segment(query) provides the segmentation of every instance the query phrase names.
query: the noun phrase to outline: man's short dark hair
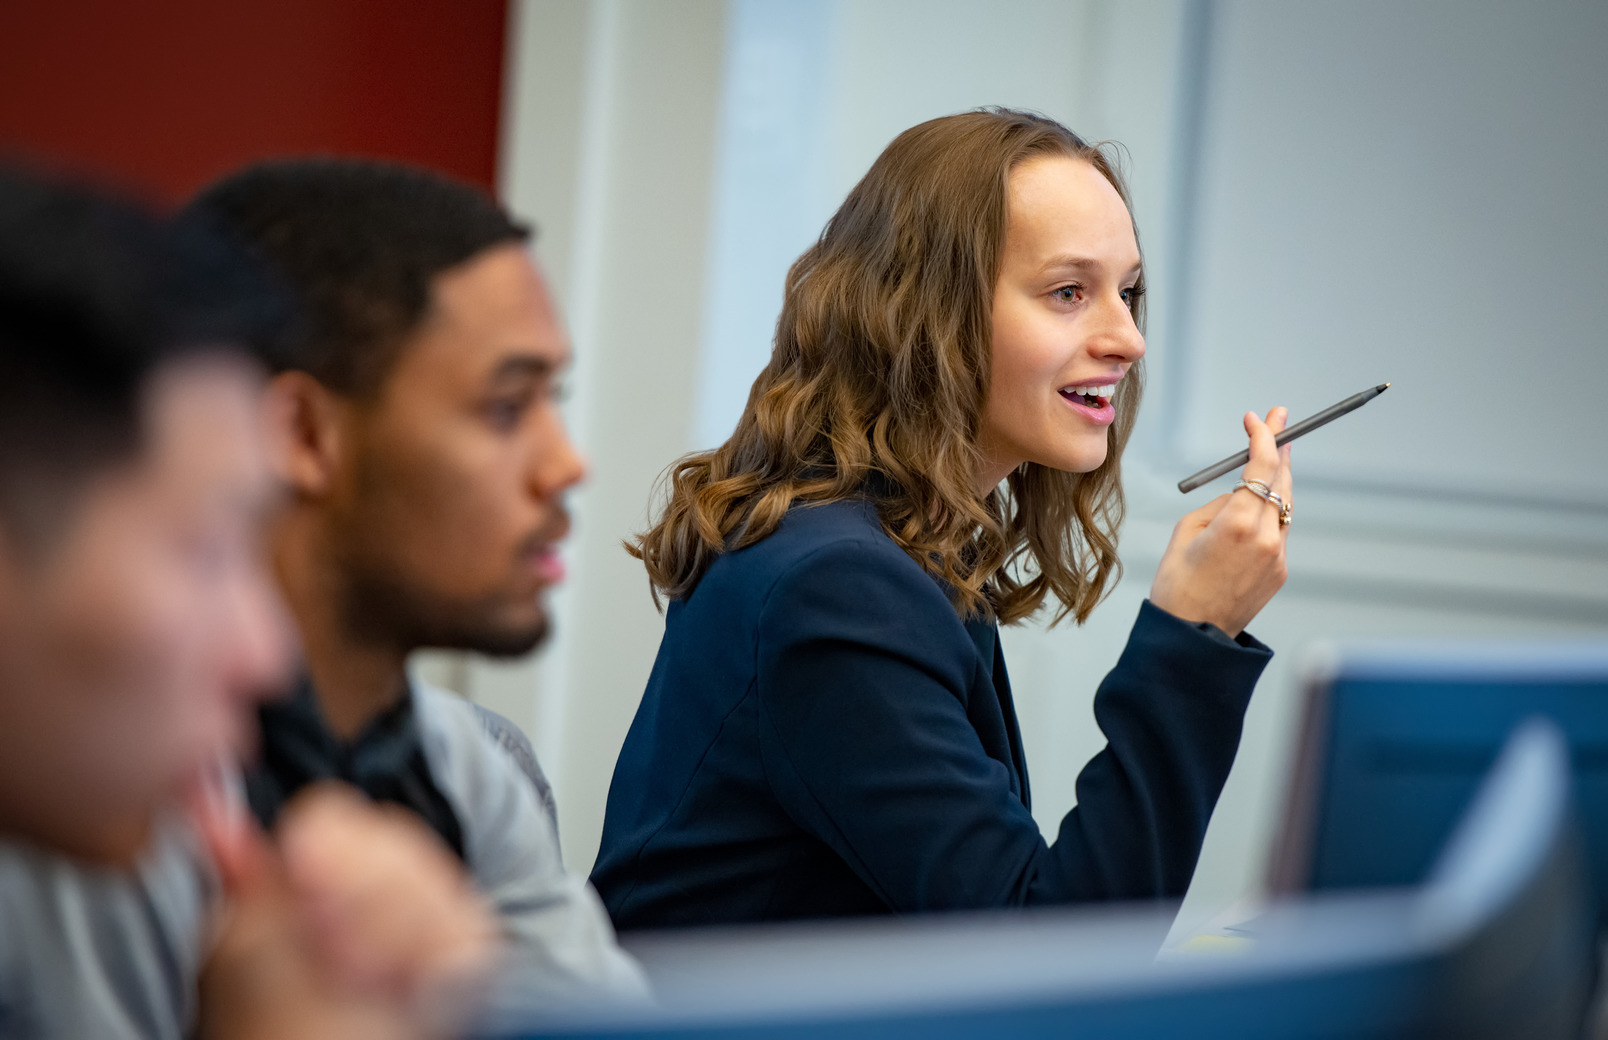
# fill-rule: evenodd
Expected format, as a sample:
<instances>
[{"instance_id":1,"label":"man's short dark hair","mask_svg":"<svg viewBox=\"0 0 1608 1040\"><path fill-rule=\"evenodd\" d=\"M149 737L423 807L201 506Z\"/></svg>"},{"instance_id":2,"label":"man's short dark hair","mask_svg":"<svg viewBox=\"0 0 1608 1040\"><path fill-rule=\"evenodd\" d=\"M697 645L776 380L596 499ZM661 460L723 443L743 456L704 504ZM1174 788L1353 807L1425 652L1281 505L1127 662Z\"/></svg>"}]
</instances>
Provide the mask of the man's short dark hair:
<instances>
[{"instance_id":1,"label":"man's short dark hair","mask_svg":"<svg viewBox=\"0 0 1608 1040\"><path fill-rule=\"evenodd\" d=\"M250 351L272 364L286 315L282 302L238 248L188 225L165 222L137 206L100 191L0 162L0 522L11 537L34 543L59 523L62 508L91 473L134 456L141 447L142 389L156 370L184 354L201 350Z\"/></svg>"},{"instance_id":2,"label":"man's short dark hair","mask_svg":"<svg viewBox=\"0 0 1608 1040\"><path fill-rule=\"evenodd\" d=\"M294 339L289 367L305 371L334 390L359 396L372 393L385 381L405 342L427 315L435 277L496 245L527 240L531 233L481 190L430 171L383 161L333 158L300 158L267 161L246 168L201 191L186 210L238 237L283 280L302 305L303 326Z\"/></svg>"}]
</instances>

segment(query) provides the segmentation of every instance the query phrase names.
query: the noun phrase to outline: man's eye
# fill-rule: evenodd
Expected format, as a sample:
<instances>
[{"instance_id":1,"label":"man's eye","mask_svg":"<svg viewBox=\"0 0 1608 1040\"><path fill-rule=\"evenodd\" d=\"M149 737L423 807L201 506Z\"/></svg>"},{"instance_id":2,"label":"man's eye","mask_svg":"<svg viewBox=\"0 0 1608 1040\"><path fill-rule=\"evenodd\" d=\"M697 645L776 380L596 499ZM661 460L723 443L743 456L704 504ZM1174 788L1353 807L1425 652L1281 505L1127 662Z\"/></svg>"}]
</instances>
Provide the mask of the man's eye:
<instances>
[{"instance_id":1,"label":"man's eye","mask_svg":"<svg viewBox=\"0 0 1608 1040\"><path fill-rule=\"evenodd\" d=\"M1063 302L1075 302L1081 299L1083 294L1083 287L1079 285L1067 285L1056 289L1051 293L1055 298Z\"/></svg>"},{"instance_id":2,"label":"man's eye","mask_svg":"<svg viewBox=\"0 0 1608 1040\"><path fill-rule=\"evenodd\" d=\"M520 425L528 402L523 398L498 400L490 402L485 406L485 414L492 426L501 430L511 430Z\"/></svg>"}]
</instances>

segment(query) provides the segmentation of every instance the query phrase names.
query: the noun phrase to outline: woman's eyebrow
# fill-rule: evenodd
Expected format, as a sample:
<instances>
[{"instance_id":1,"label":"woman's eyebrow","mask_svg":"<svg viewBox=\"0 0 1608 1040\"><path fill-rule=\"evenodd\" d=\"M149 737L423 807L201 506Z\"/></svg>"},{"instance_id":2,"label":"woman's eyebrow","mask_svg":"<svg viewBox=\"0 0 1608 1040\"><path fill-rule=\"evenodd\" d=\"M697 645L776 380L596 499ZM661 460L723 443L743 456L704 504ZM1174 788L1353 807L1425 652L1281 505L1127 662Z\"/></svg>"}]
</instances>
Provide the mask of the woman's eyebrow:
<instances>
[{"instance_id":1,"label":"woman's eyebrow","mask_svg":"<svg viewBox=\"0 0 1608 1040\"><path fill-rule=\"evenodd\" d=\"M1045 273L1063 270L1087 270L1098 271L1104 269L1106 265L1102 262L1094 259L1068 254L1059 254L1048 259L1041 268ZM1142 262L1136 261L1126 273L1131 276L1141 274L1143 267Z\"/></svg>"}]
</instances>

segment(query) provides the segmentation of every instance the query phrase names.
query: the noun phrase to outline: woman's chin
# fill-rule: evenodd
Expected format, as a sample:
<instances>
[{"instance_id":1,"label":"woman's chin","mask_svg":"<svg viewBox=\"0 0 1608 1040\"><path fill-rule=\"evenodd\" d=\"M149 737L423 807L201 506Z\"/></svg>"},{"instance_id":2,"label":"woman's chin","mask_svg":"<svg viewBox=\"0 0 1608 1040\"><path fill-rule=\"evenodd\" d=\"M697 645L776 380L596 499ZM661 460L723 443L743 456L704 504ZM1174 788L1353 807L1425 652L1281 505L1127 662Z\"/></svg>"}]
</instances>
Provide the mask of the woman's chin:
<instances>
[{"instance_id":1,"label":"woman's chin","mask_svg":"<svg viewBox=\"0 0 1608 1040\"><path fill-rule=\"evenodd\" d=\"M1103 442L1098 451L1065 452L1043 459L1039 463L1047 468L1067 473L1084 474L1093 472L1103 465L1108 455Z\"/></svg>"}]
</instances>

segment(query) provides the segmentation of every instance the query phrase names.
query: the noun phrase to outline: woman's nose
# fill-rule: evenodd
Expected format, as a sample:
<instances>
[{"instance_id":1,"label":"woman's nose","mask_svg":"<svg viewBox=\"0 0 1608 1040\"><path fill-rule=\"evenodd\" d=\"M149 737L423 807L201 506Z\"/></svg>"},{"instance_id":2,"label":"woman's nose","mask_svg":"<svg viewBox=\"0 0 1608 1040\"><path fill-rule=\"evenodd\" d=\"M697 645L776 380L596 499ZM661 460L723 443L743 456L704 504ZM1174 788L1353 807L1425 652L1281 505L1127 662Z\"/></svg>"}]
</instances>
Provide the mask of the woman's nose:
<instances>
[{"instance_id":1,"label":"woman's nose","mask_svg":"<svg viewBox=\"0 0 1608 1040\"><path fill-rule=\"evenodd\" d=\"M1141 359L1146 349L1144 336L1138 329L1134 316L1126 302L1119 297L1102 308L1106 323L1091 343L1092 349L1099 357L1131 363Z\"/></svg>"}]
</instances>

